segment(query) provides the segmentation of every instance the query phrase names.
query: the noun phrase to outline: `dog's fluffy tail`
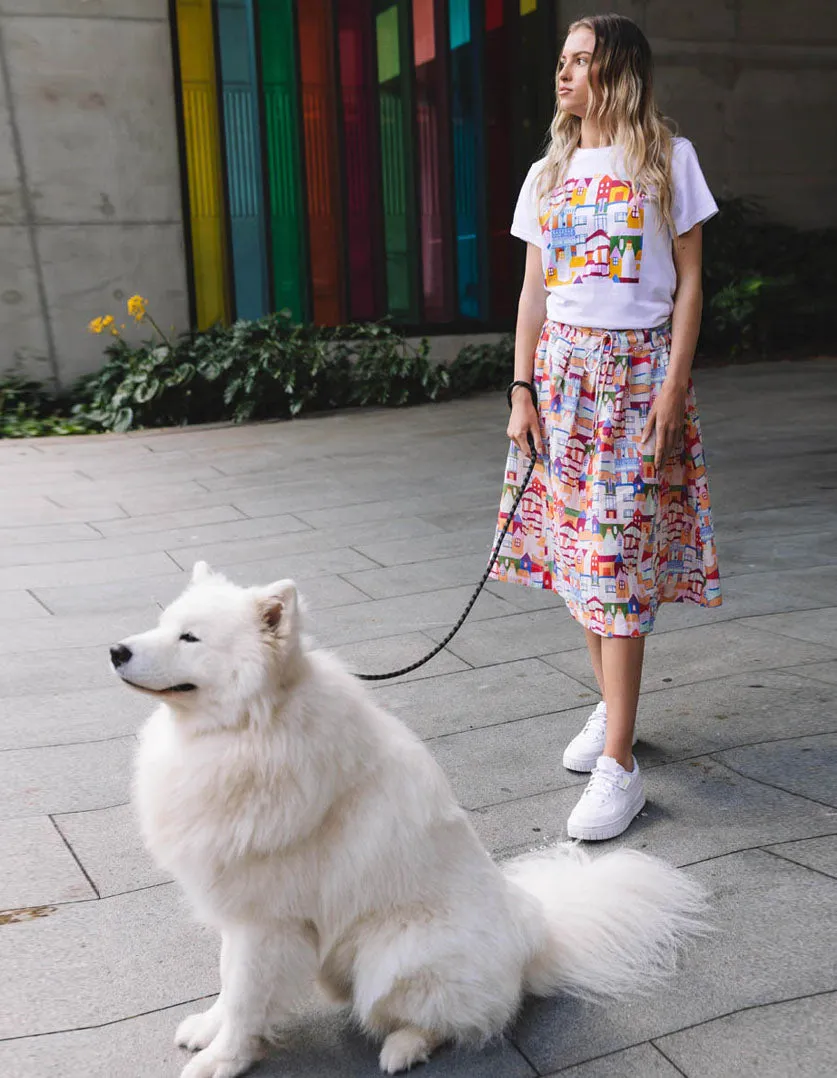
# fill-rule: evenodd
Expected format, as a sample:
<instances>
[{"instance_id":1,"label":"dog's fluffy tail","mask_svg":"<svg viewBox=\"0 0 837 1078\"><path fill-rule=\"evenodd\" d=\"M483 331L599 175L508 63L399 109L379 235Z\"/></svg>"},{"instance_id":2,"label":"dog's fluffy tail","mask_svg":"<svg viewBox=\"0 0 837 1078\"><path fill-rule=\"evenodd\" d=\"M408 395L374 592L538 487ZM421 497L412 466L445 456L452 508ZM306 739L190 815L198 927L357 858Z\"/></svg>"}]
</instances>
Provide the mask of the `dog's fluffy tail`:
<instances>
[{"instance_id":1,"label":"dog's fluffy tail","mask_svg":"<svg viewBox=\"0 0 837 1078\"><path fill-rule=\"evenodd\" d=\"M708 930L703 918L707 905L703 889L682 872L653 857L631 850L614 851L594 858L569 843L546 852L527 855L504 865L505 876L537 901L545 915L546 927L542 944L525 971L525 990L544 997L560 992L600 1000L649 991L674 971L679 947L691 938Z\"/></svg>"}]
</instances>

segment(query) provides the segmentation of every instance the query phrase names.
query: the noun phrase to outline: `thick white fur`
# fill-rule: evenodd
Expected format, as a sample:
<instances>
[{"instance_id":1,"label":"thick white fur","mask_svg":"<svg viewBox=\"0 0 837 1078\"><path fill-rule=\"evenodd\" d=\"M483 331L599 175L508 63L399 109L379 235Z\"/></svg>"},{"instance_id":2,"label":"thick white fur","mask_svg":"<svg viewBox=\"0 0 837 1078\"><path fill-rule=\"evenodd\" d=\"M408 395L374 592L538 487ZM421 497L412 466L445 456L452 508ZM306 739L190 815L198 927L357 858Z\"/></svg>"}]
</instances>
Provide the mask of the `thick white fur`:
<instances>
[{"instance_id":1,"label":"thick white fur","mask_svg":"<svg viewBox=\"0 0 837 1078\"><path fill-rule=\"evenodd\" d=\"M620 850L593 859L567 845L498 866L488 857L431 754L402 723L376 706L367 689L330 654L309 648L301 630L296 588L289 580L261 589L240 589L198 563L191 587L163 613L158 629L124 641L132 656L118 671L130 684L163 700L142 731L134 787L143 837L157 864L175 875L203 920L217 927L222 936L220 997L210 1010L181 1023L176 1041L197 1051L181 1078L234 1078L261 1056L264 1044L316 979L332 999L345 1002L364 1030L382 1040L381 1069L390 1074L409 1067L447 1040L478 1043L499 1033L516 1014L524 993L568 992L598 998L646 990L673 968L678 944L701 927L702 893L683 874L646 855ZM190 682L192 691L167 691Z\"/></svg>"}]
</instances>

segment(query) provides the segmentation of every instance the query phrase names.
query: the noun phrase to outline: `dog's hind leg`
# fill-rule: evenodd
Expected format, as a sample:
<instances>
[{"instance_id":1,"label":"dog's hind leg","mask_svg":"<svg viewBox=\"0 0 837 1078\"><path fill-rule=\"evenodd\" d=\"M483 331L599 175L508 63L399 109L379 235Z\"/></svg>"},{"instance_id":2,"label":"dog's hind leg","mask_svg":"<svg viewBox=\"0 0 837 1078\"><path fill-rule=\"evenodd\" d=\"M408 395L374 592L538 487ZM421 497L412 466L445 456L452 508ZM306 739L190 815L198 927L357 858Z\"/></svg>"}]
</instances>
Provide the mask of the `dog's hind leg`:
<instances>
[{"instance_id":1,"label":"dog's hind leg","mask_svg":"<svg viewBox=\"0 0 837 1078\"><path fill-rule=\"evenodd\" d=\"M312 963L312 947L299 925L273 925L265 927L238 926L225 932L223 956L221 1023L216 1037L183 1068L180 1078L237 1078L265 1054L265 1041L270 1035L272 1022L278 1014L289 1012L311 982L302 983L310 974Z\"/></svg>"},{"instance_id":2,"label":"dog's hind leg","mask_svg":"<svg viewBox=\"0 0 837 1078\"><path fill-rule=\"evenodd\" d=\"M380 1069L386 1074L395 1074L409 1069L417 1063L428 1061L433 1051L443 1042L443 1038L414 1026L405 1026L393 1032L386 1037L379 1057Z\"/></svg>"}]
</instances>

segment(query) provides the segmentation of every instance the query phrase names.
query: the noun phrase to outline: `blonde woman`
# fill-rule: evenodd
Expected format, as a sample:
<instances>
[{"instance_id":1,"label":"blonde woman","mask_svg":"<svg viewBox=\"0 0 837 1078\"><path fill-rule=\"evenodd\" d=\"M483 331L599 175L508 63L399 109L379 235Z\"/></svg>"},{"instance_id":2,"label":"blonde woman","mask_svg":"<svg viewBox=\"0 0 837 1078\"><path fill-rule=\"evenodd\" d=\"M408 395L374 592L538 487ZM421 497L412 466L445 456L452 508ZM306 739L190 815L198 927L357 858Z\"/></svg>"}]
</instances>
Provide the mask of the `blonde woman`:
<instances>
[{"instance_id":1,"label":"blonde woman","mask_svg":"<svg viewBox=\"0 0 837 1078\"><path fill-rule=\"evenodd\" d=\"M566 827L571 838L605 840L623 832L645 804L643 784L632 750L645 643L660 604L674 601L717 606L721 597L700 431L690 375L700 325L702 224L718 211L690 142L673 136L653 100L651 48L641 31L630 19L608 14L583 19L570 26L556 76L557 104L547 156L531 167L519 196L511 232L527 242L526 267L517 316L514 380L509 388L511 442L500 514L501 526L525 474L531 435L538 457L534 480L498 560L494 578L558 591L583 629L602 700L564 753L565 768L593 774Z\"/></svg>"}]
</instances>

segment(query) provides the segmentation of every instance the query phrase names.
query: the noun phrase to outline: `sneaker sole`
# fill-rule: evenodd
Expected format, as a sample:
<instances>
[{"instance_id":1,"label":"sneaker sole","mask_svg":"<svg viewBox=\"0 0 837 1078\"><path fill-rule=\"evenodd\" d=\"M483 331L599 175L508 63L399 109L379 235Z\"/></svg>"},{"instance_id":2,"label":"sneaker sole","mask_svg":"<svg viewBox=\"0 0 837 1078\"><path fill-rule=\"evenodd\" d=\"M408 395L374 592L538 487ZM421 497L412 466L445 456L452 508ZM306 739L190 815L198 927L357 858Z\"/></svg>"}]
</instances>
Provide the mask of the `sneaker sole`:
<instances>
[{"instance_id":1,"label":"sneaker sole","mask_svg":"<svg viewBox=\"0 0 837 1078\"><path fill-rule=\"evenodd\" d=\"M618 819L606 825L595 827L571 827L568 822L567 831L569 838L587 841L601 841L616 837L624 832L645 806L646 800L643 794L638 804Z\"/></svg>"},{"instance_id":2,"label":"sneaker sole","mask_svg":"<svg viewBox=\"0 0 837 1078\"><path fill-rule=\"evenodd\" d=\"M587 773L592 772L601 753L600 751L595 757L576 757L570 756L565 752L562 762L564 768L570 771ZM639 736L635 735L633 739L632 745L636 745Z\"/></svg>"}]
</instances>

